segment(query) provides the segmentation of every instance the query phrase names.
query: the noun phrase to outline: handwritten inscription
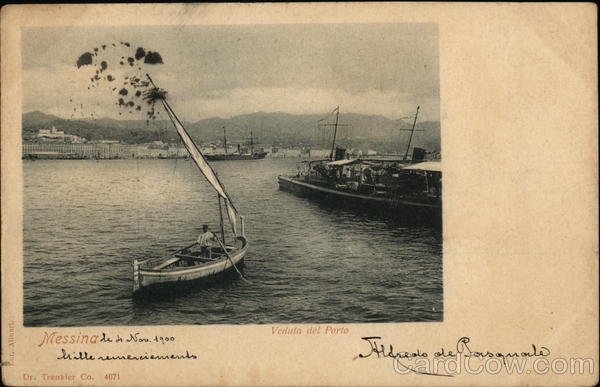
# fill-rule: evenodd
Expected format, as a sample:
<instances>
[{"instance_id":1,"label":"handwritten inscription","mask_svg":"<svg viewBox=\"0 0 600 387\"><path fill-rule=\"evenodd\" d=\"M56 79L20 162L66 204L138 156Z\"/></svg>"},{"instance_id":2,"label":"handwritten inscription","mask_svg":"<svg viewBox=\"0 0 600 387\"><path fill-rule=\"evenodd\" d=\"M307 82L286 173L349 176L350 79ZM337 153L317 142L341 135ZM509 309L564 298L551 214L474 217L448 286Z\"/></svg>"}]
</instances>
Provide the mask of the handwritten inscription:
<instances>
[{"instance_id":1,"label":"handwritten inscription","mask_svg":"<svg viewBox=\"0 0 600 387\"><path fill-rule=\"evenodd\" d=\"M80 333L76 335L60 335L55 331L50 332L45 331L41 341L36 347L41 347L47 345L93 344L102 343L120 343L124 342L129 343L150 343L154 342L163 344L176 341L174 336L160 336L156 335L152 337L143 336L140 332L129 333L128 337L122 337L119 335L112 337L103 332L100 334L95 334L89 335Z\"/></svg>"},{"instance_id":2,"label":"handwritten inscription","mask_svg":"<svg viewBox=\"0 0 600 387\"><path fill-rule=\"evenodd\" d=\"M177 339L173 336L167 336L157 335L151 336L145 335L139 332L130 332L126 335L121 336L120 334L110 335L104 332L96 334L84 334L80 332L76 334L66 335L61 335L56 331L45 331L37 347L41 347L53 345L60 345L59 355L55 358L58 360L81 360L92 361L97 360L101 361L116 360L183 360L188 359L193 360L199 357L187 349L183 352L173 353L158 351L148 351L137 353L121 353L113 354L96 351L91 351L87 348L80 346L124 343L146 345L154 345L158 344L163 345L174 343ZM43 380L53 380L50 374L46 376L42 375ZM66 345L75 346L76 350L70 350L66 349ZM72 380L62 375L63 379L56 380Z\"/></svg>"},{"instance_id":3,"label":"handwritten inscription","mask_svg":"<svg viewBox=\"0 0 600 387\"><path fill-rule=\"evenodd\" d=\"M68 352L63 348L61 348L61 354L57 358L57 360L99 360L103 361L112 360L171 360L194 359L198 359L197 355L193 354L186 350L184 354L159 354L144 352L144 354L121 354L113 355L107 354L97 355L89 353L86 351L78 351Z\"/></svg>"},{"instance_id":4,"label":"handwritten inscription","mask_svg":"<svg viewBox=\"0 0 600 387\"><path fill-rule=\"evenodd\" d=\"M359 353L357 357L362 359L372 357L393 359L395 370L401 369L419 374L442 376L453 376L447 374L423 372L419 371L411 366L411 362L417 359L425 359L431 357L436 359L443 358L455 358L459 357L470 358L475 358L481 360L493 358L501 360L502 363L506 365L506 358L522 358L545 357L550 356L550 350L544 346L539 347L531 343L531 348L526 351L517 351L505 352L485 350L473 350L470 345L470 338L466 337L461 337L453 348L447 349L443 347L434 352L429 352L418 349L411 351L401 351L395 350L393 344L381 344L382 337L378 336L361 337L368 345L368 352Z\"/></svg>"}]
</instances>

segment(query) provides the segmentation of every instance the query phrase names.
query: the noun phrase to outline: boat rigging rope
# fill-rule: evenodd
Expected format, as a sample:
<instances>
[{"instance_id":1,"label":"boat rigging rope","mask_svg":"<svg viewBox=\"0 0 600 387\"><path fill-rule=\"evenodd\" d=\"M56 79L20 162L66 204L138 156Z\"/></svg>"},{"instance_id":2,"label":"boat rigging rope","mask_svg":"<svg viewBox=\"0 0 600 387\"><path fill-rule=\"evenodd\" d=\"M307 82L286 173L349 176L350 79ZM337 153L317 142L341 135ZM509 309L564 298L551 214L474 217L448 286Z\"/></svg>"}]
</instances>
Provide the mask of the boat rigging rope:
<instances>
[{"instance_id":1,"label":"boat rigging rope","mask_svg":"<svg viewBox=\"0 0 600 387\"><path fill-rule=\"evenodd\" d=\"M140 186L139 167L139 160L140 159L136 158L136 179L138 184L137 185L137 191L139 194L140 190ZM137 205L135 206L136 210L136 217L137 231L138 237L140 232L139 212L139 206Z\"/></svg>"},{"instance_id":2,"label":"boat rigging rope","mask_svg":"<svg viewBox=\"0 0 600 387\"><path fill-rule=\"evenodd\" d=\"M178 160L175 157L173 168L171 172L171 176L167 185L163 192L167 198L170 198L172 194L173 181L175 178ZM157 236L157 240L160 240L164 234L167 228L163 228L158 232ZM164 212L168 214L169 208L170 200L167 200L165 207L165 211Z\"/></svg>"}]
</instances>

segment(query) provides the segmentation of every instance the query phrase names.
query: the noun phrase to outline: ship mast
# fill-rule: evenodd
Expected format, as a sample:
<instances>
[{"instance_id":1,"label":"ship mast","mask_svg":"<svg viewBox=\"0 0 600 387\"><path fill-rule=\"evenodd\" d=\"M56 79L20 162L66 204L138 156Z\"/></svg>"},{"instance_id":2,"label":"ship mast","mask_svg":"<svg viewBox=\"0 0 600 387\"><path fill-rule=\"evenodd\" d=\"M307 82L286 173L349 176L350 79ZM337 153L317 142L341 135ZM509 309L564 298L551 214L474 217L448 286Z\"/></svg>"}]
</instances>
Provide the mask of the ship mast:
<instances>
[{"instance_id":1,"label":"ship mast","mask_svg":"<svg viewBox=\"0 0 600 387\"><path fill-rule=\"evenodd\" d=\"M335 123L333 124L322 124L320 123L326 119L326 118L321 119L317 122L317 126L320 127L334 126L334 133L331 152L330 155L330 159L333 160L334 158L335 145L336 141L337 131L338 127L343 126L352 126L349 124L340 124L339 121L339 106L337 106L330 114L334 112L336 112L336 116Z\"/></svg>"},{"instance_id":2,"label":"ship mast","mask_svg":"<svg viewBox=\"0 0 600 387\"><path fill-rule=\"evenodd\" d=\"M419 111L420 107L421 106L417 106L417 110L415 115L412 127L411 132L406 150L403 160L406 160L408 155L412 139L415 129L415 127Z\"/></svg>"},{"instance_id":3,"label":"ship mast","mask_svg":"<svg viewBox=\"0 0 600 387\"><path fill-rule=\"evenodd\" d=\"M253 145L254 145L253 140L253 131L251 130L250 145L251 149L251 153L253 156L254 152Z\"/></svg>"},{"instance_id":4,"label":"ship mast","mask_svg":"<svg viewBox=\"0 0 600 387\"><path fill-rule=\"evenodd\" d=\"M334 126L334 134L333 138L332 147L330 155L330 159L333 160L334 158L335 145L337 132L338 125L339 111L339 104L336 108L336 118Z\"/></svg>"},{"instance_id":5,"label":"ship mast","mask_svg":"<svg viewBox=\"0 0 600 387\"><path fill-rule=\"evenodd\" d=\"M229 153L228 152L227 145L226 130L225 126L223 126L224 136L224 142L225 154Z\"/></svg>"}]
</instances>

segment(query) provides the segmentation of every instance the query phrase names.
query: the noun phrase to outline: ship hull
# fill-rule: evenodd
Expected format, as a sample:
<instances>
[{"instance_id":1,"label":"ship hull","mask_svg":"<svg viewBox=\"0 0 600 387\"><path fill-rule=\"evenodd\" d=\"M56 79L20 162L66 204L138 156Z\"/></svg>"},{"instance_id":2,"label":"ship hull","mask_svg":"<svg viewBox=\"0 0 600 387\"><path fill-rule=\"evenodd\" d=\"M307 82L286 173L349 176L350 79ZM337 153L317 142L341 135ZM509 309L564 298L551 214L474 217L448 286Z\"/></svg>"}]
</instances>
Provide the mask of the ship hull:
<instances>
[{"instance_id":1,"label":"ship hull","mask_svg":"<svg viewBox=\"0 0 600 387\"><path fill-rule=\"evenodd\" d=\"M263 159L267 156L267 152L259 152L261 153L247 154L204 154L205 158L210 161L216 161L237 160L252 160Z\"/></svg>"},{"instance_id":2,"label":"ship hull","mask_svg":"<svg viewBox=\"0 0 600 387\"><path fill-rule=\"evenodd\" d=\"M305 182L292 177L280 176L278 178L279 189L293 194L300 197L304 197L338 207L342 207L364 213L376 214L393 219L402 223L426 223L437 227L441 227L442 221L441 203L428 203L413 199L399 197L393 198L381 197L377 197L342 191Z\"/></svg>"}]
</instances>

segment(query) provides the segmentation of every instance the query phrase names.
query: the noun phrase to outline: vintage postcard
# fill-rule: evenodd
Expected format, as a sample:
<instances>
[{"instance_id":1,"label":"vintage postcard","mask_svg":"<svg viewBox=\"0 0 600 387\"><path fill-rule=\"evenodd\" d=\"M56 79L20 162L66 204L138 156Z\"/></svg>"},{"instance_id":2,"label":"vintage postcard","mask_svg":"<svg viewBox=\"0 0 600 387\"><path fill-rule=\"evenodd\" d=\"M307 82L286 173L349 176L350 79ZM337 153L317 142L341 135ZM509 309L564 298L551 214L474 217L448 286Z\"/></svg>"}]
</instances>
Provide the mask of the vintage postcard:
<instances>
[{"instance_id":1,"label":"vintage postcard","mask_svg":"<svg viewBox=\"0 0 600 387\"><path fill-rule=\"evenodd\" d=\"M596 7L588 4L302 3L250 4L10 5L1 11L2 261L2 379L4 384L23 386L184 385L292 385L567 384L592 385L598 382L598 213L597 32Z\"/></svg>"}]
</instances>

